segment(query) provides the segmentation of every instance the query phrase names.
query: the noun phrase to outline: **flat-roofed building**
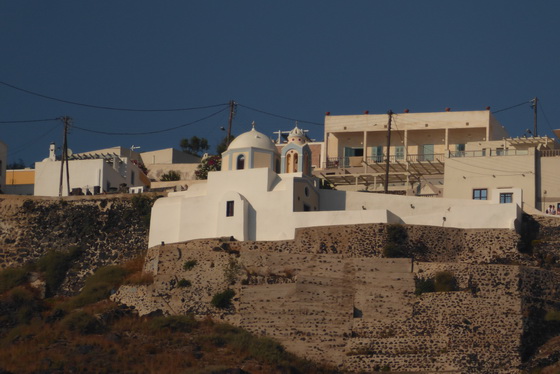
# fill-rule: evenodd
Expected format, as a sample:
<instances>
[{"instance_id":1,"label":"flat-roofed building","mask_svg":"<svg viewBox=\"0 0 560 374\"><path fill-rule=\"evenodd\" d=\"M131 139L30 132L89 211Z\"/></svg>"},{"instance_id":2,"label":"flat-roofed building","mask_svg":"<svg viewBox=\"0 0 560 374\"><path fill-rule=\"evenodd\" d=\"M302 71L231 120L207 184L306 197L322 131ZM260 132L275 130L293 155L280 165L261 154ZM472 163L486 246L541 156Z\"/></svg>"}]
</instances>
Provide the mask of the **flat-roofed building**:
<instances>
[{"instance_id":1,"label":"flat-roofed building","mask_svg":"<svg viewBox=\"0 0 560 374\"><path fill-rule=\"evenodd\" d=\"M35 169L25 168L27 169L16 169L6 170L6 182L4 190L5 194L28 195L33 195L34 191L35 175Z\"/></svg>"},{"instance_id":2,"label":"flat-roofed building","mask_svg":"<svg viewBox=\"0 0 560 374\"><path fill-rule=\"evenodd\" d=\"M560 204L560 184L554 179L560 168L560 146L555 139L545 136L538 136L511 138L504 127L499 123L489 110L453 112L381 114L325 116L325 152L319 169L314 174L327 180L338 189L384 192L387 175L388 192L399 194L472 199L479 199L481 193L485 199L515 200L525 207L545 211L547 206ZM391 123L390 142L388 146L389 122Z\"/></svg>"}]
</instances>

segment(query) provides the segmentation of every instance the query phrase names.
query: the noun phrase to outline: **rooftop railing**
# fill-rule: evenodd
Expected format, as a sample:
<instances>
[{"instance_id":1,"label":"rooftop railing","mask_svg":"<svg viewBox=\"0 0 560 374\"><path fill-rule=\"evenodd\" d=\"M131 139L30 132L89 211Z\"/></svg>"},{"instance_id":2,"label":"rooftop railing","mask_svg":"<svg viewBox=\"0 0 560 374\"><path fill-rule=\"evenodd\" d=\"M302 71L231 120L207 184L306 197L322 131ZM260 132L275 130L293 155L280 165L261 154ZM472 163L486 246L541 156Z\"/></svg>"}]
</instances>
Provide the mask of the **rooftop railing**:
<instances>
[{"instance_id":1,"label":"rooftop railing","mask_svg":"<svg viewBox=\"0 0 560 374\"><path fill-rule=\"evenodd\" d=\"M560 149L556 149L552 150L544 150L540 151L540 156L543 157L556 157L560 156Z\"/></svg>"},{"instance_id":2,"label":"rooftop railing","mask_svg":"<svg viewBox=\"0 0 560 374\"><path fill-rule=\"evenodd\" d=\"M529 150L505 149L482 149L484 150L466 151L449 151L449 158L466 157L474 157L495 156L506 156L525 155L529 155Z\"/></svg>"}]
</instances>

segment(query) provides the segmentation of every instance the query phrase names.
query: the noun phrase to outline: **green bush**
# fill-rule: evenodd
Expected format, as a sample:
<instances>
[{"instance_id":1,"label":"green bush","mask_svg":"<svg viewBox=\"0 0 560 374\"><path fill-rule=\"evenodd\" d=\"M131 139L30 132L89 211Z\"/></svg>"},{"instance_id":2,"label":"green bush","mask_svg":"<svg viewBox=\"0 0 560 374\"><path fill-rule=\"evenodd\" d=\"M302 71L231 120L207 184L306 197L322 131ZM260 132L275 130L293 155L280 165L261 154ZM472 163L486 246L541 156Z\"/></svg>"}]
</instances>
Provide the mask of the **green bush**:
<instances>
[{"instance_id":1,"label":"green bush","mask_svg":"<svg viewBox=\"0 0 560 374\"><path fill-rule=\"evenodd\" d=\"M177 284L178 287L182 288L186 287L190 287L192 284L189 280L183 279L181 279Z\"/></svg>"},{"instance_id":2,"label":"green bush","mask_svg":"<svg viewBox=\"0 0 560 374\"><path fill-rule=\"evenodd\" d=\"M51 296L54 295L64 280L67 272L71 268L73 261L77 259L82 254L83 250L78 247L72 247L67 251L55 251L57 250L50 251L38 260L37 265L38 270L44 273L47 296Z\"/></svg>"},{"instance_id":3,"label":"green bush","mask_svg":"<svg viewBox=\"0 0 560 374\"><path fill-rule=\"evenodd\" d=\"M383 249L383 256L387 258L399 258L408 257L408 252L404 246L398 244L392 243L386 243Z\"/></svg>"},{"instance_id":4,"label":"green bush","mask_svg":"<svg viewBox=\"0 0 560 374\"><path fill-rule=\"evenodd\" d=\"M215 294L212 299L211 303L214 307L222 309L225 309L231 306L231 302L234 296L235 296L235 292L231 289L226 289L226 290L220 293Z\"/></svg>"},{"instance_id":5,"label":"green bush","mask_svg":"<svg viewBox=\"0 0 560 374\"><path fill-rule=\"evenodd\" d=\"M112 265L97 269L95 273L89 277L88 277L80 294L75 297L70 301L70 305L75 308L94 303L109 297L112 290L119 286L124 280L127 274L126 270L119 266Z\"/></svg>"},{"instance_id":6,"label":"green bush","mask_svg":"<svg viewBox=\"0 0 560 374\"><path fill-rule=\"evenodd\" d=\"M233 285L236 283L239 276L242 270L242 266L233 258L230 258L227 265L225 266L224 271L224 276L229 285Z\"/></svg>"},{"instance_id":7,"label":"green bush","mask_svg":"<svg viewBox=\"0 0 560 374\"><path fill-rule=\"evenodd\" d=\"M102 332L103 328L102 324L92 315L84 311L74 311L62 319L61 324L64 328L68 330L77 332L81 334L91 334L98 333Z\"/></svg>"},{"instance_id":8,"label":"green bush","mask_svg":"<svg viewBox=\"0 0 560 374\"><path fill-rule=\"evenodd\" d=\"M9 312L7 313L6 317L14 323L29 323L35 315L39 315L42 309L41 302L37 299L32 291L20 286L12 289L7 295L6 299Z\"/></svg>"},{"instance_id":9,"label":"green bush","mask_svg":"<svg viewBox=\"0 0 560 374\"><path fill-rule=\"evenodd\" d=\"M445 292L454 291L458 290L457 282L452 272L446 271L442 271L436 273L434 277L430 278L423 278L415 277L415 294L419 295L426 292Z\"/></svg>"},{"instance_id":10,"label":"green bush","mask_svg":"<svg viewBox=\"0 0 560 374\"><path fill-rule=\"evenodd\" d=\"M550 322L556 322L560 321L560 311L554 310L547 312L544 318L545 321Z\"/></svg>"},{"instance_id":11,"label":"green bush","mask_svg":"<svg viewBox=\"0 0 560 374\"><path fill-rule=\"evenodd\" d=\"M383 253L384 257L391 258L395 258L410 257L409 252L406 244L408 240L408 234L404 226L397 224L391 224L386 226L387 232L387 240L385 246L384 244Z\"/></svg>"},{"instance_id":12,"label":"green bush","mask_svg":"<svg viewBox=\"0 0 560 374\"><path fill-rule=\"evenodd\" d=\"M255 337L245 330L240 328L225 324L218 324L214 326L214 331L219 338L215 338L217 347L224 344L224 343L241 353L247 353L251 358L274 365L293 363L294 359L285 349L282 345L270 338L266 337Z\"/></svg>"},{"instance_id":13,"label":"green bush","mask_svg":"<svg viewBox=\"0 0 560 374\"><path fill-rule=\"evenodd\" d=\"M145 227L149 227L150 223L151 215L151 210L155 201L160 197L158 196L152 196L145 194L135 194L131 199L132 206L134 210L134 214L138 216L141 220ZM124 219L128 218L128 215L124 214Z\"/></svg>"},{"instance_id":14,"label":"green bush","mask_svg":"<svg viewBox=\"0 0 560 374\"><path fill-rule=\"evenodd\" d=\"M5 292L13 288L26 282L27 280L27 275L28 275L27 271L21 268L8 268L0 271L0 294Z\"/></svg>"},{"instance_id":15,"label":"green bush","mask_svg":"<svg viewBox=\"0 0 560 374\"><path fill-rule=\"evenodd\" d=\"M196 267L197 261L198 260L188 260L184 263L183 268L183 269L187 271L193 269L195 265Z\"/></svg>"},{"instance_id":16,"label":"green bush","mask_svg":"<svg viewBox=\"0 0 560 374\"><path fill-rule=\"evenodd\" d=\"M432 278L423 278L415 277L415 295L421 295L422 293L431 292L435 292L435 288L434 281Z\"/></svg>"},{"instance_id":17,"label":"green bush","mask_svg":"<svg viewBox=\"0 0 560 374\"><path fill-rule=\"evenodd\" d=\"M404 244L407 242L408 238L408 234L404 226L403 226L399 224L391 224L387 225L387 237L389 242L397 244Z\"/></svg>"},{"instance_id":18,"label":"green bush","mask_svg":"<svg viewBox=\"0 0 560 374\"><path fill-rule=\"evenodd\" d=\"M150 327L155 330L168 329L174 332L178 331L181 332L189 332L198 326L198 323L192 314L186 315L179 315L163 317L157 317L153 319L150 323Z\"/></svg>"},{"instance_id":19,"label":"green bush","mask_svg":"<svg viewBox=\"0 0 560 374\"><path fill-rule=\"evenodd\" d=\"M435 292L442 292L457 291L457 282L452 272L446 271L442 271L435 274L434 282Z\"/></svg>"},{"instance_id":20,"label":"green bush","mask_svg":"<svg viewBox=\"0 0 560 374\"><path fill-rule=\"evenodd\" d=\"M179 181L181 178L181 176L179 172L174 170L170 170L169 172L162 175L161 177L161 181Z\"/></svg>"}]
</instances>

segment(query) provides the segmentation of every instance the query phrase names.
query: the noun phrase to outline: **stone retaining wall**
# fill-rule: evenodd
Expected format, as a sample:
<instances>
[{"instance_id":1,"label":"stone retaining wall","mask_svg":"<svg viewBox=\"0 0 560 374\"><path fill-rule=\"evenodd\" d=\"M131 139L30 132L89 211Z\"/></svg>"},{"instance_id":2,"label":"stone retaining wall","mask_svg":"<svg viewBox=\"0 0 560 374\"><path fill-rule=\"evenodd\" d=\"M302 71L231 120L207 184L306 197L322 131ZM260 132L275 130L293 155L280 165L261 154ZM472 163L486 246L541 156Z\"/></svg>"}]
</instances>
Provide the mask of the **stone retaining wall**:
<instances>
[{"instance_id":1,"label":"stone retaining wall","mask_svg":"<svg viewBox=\"0 0 560 374\"><path fill-rule=\"evenodd\" d=\"M79 290L83 284L83 278L101 266L123 262L140 254L147 249L148 228L129 196L86 198L69 198L57 199L51 198L13 197L5 196L0 198L0 268L19 266L27 262L36 260L50 250L64 250L72 246L80 246L84 251L79 260L69 272L62 287L62 293L73 293Z\"/></svg>"},{"instance_id":2,"label":"stone retaining wall","mask_svg":"<svg viewBox=\"0 0 560 374\"><path fill-rule=\"evenodd\" d=\"M527 297L533 294L539 301L546 297L558 300L553 278L548 271L540 271L515 265L427 262L363 256L343 245L342 235L336 237L336 227L329 239L316 237L320 241L337 243L337 253L321 253L319 246L305 254L300 248L307 242L223 242L219 240L202 240L150 248L146 269L156 273L154 285L142 287L122 286L113 299L137 308L142 315L157 310L171 314L194 313L200 317L209 315L241 326L257 334L270 336L279 340L290 350L314 360L328 362L350 371L365 372L386 368L397 371L435 372L440 371L509 373L517 371L521 364L521 349L526 326L524 317L528 308ZM415 295L415 277L430 277L441 271L452 271L458 282L458 291ZM230 287L236 292L232 307L224 310L214 308L210 302L214 294ZM228 284L226 270L233 262L241 268L234 284ZM186 260L197 260L196 266L189 270L182 269ZM547 290L537 294L533 293L534 284L543 284ZM179 279L188 279L192 286L181 288L177 286Z\"/></svg>"}]
</instances>

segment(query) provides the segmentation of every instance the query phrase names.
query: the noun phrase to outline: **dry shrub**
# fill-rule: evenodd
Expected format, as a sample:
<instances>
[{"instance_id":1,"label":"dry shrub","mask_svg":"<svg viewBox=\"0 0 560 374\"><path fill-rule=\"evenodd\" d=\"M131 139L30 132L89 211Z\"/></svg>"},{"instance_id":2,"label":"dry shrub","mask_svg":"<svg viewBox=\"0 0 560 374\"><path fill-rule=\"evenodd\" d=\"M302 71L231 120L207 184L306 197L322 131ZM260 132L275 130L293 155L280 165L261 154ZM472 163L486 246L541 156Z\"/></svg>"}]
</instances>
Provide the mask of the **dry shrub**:
<instances>
[{"instance_id":1,"label":"dry shrub","mask_svg":"<svg viewBox=\"0 0 560 374\"><path fill-rule=\"evenodd\" d=\"M142 272L145 261L146 253L144 252L139 256L131 259L127 261L121 265L127 272L127 273L131 273Z\"/></svg>"},{"instance_id":2,"label":"dry shrub","mask_svg":"<svg viewBox=\"0 0 560 374\"><path fill-rule=\"evenodd\" d=\"M142 272L137 272L129 275L124 281L125 286L126 285L149 285L153 283L154 281L154 277L152 273L148 272L144 272L140 271Z\"/></svg>"}]
</instances>

